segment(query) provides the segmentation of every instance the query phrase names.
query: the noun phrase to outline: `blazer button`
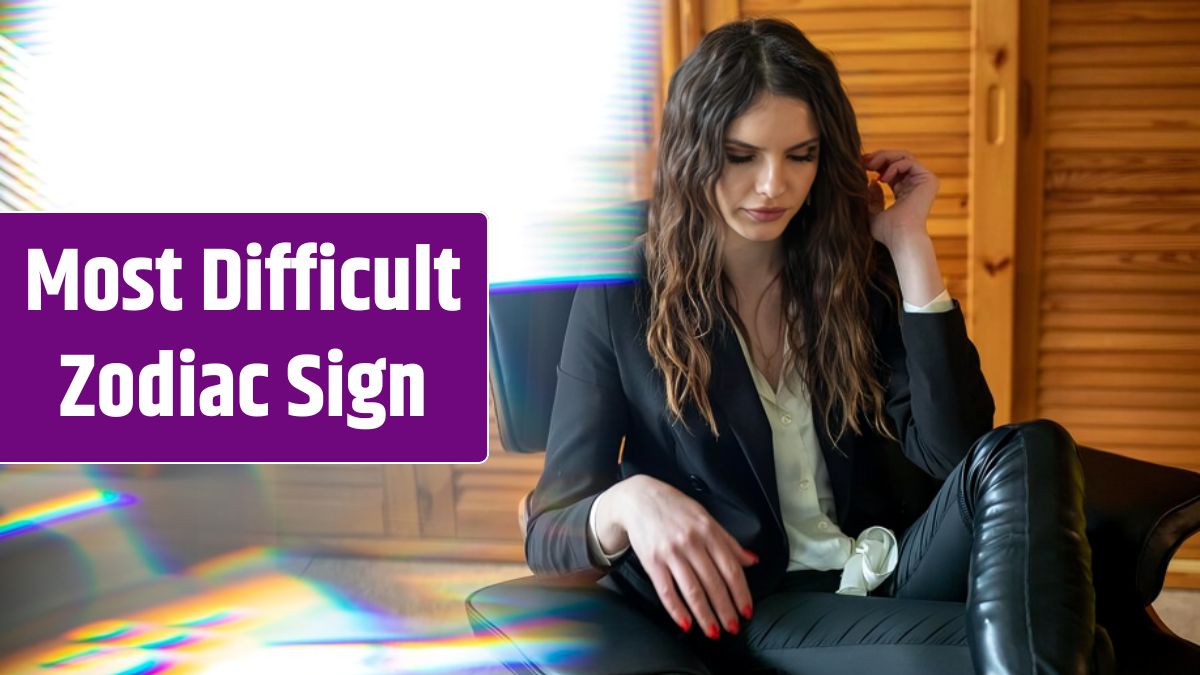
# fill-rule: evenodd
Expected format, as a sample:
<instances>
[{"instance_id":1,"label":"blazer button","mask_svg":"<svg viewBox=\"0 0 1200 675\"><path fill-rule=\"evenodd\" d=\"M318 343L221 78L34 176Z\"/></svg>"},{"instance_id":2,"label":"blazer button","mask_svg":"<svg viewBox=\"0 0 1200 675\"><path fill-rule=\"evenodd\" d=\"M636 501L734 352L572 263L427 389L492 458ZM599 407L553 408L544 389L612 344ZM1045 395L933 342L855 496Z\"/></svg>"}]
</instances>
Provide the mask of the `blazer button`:
<instances>
[{"instance_id":1,"label":"blazer button","mask_svg":"<svg viewBox=\"0 0 1200 675\"><path fill-rule=\"evenodd\" d=\"M689 481L693 490L698 493L702 493L707 492L708 489L706 484L696 475L693 474L688 476Z\"/></svg>"}]
</instances>

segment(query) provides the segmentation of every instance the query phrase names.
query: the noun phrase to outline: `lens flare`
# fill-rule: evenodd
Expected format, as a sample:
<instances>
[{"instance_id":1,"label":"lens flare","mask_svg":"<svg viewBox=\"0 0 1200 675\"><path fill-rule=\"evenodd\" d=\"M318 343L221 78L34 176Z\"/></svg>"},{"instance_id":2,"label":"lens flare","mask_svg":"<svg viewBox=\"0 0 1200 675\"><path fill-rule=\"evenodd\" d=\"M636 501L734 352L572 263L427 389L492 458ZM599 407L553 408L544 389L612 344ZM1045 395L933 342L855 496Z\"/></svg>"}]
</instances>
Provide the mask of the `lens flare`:
<instances>
[{"instance_id":1,"label":"lens flare","mask_svg":"<svg viewBox=\"0 0 1200 675\"><path fill-rule=\"evenodd\" d=\"M0 540L43 528L51 524L80 517L111 508L117 508L136 503L136 499L131 495L108 490L89 489L23 507L0 517Z\"/></svg>"},{"instance_id":2,"label":"lens flare","mask_svg":"<svg viewBox=\"0 0 1200 675\"><path fill-rule=\"evenodd\" d=\"M467 630L428 630L417 622L355 600L330 586L267 568L278 552L256 547L190 568L176 580L188 590L167 601L150 602L147 608L79 626L50 641L29 648L0 663L0 672L14 673L55 671L97 673L249 673L272 672L321 673L456 673L499 669L511 654L511 645L501 636L478 637ZM586 659L594 647L582 629L567 617L515 617L505 625L532 636L522 644L555 664L566 665ZM448 575L424 574L408 579L406 584L438 589L454 596L471 588L469 577L449 571ZM437 591L431 590L429 598L437 599ZM120 602L139 604L127 597Z\"/></svg>"}]
</instances>

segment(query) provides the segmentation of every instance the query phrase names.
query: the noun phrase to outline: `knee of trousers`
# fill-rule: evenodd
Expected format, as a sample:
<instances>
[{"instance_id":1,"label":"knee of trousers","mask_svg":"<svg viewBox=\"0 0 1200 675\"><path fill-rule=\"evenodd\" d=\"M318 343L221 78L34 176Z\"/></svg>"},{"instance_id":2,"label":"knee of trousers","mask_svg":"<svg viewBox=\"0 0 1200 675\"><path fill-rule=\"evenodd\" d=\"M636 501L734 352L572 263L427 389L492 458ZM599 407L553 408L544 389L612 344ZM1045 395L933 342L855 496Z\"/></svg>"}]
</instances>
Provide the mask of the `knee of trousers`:
<instances>
[{"instance_id":1,"label":"knee of trousers","mask_svg":"<svg viewBox=\"0 0 1200 675\"><path fill-rule=\"evenodd\" d=\"M1042 482L1061 484L1064 478L1073 479L1082 475L1076 445L1071 435L1062 425L1047 418L999 426L984 434L971 447L965 459L962 473L964 494L967 504L972 504L985 490L997 488L1000 484L1014 480Z\"/></svg>"}]
</instances>

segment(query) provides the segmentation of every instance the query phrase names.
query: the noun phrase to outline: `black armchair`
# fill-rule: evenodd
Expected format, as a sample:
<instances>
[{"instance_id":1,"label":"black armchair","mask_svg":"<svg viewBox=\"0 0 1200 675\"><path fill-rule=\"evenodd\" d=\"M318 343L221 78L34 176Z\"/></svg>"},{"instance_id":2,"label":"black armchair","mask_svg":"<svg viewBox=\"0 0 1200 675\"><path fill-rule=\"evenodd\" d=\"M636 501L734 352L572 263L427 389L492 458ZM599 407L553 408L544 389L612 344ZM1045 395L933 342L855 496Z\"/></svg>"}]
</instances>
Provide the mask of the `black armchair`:
<instances>
[{"instance_id":1,"label":"black armchair","mask_svg":"<svg viewBox=\"0 0 1200 675\"><path fill-rule=\"evenodd\" d=\"M1080 446L1081 461L1086 475L1088 534L1092 547L1098 619L1113 643L1117 673L1200 673L1200 648L1167 630L1150 605L1161 590L1170 557L1185 539L1200 528L1200 474L1140 461ZM508 650L504 662L514 672L545 673L710 673L709 669L675 636L597 581L599 573L552 578L530 577L490 586L475 592L465 601L469 619L476 634L494 639ZM544 450L556 382L556 369L575 288L497 293L491 297L490 336L492 391L505 450L530 453ZM938 664L930 663L915 672L938 672Z\"/></svg>"}]
</instances>

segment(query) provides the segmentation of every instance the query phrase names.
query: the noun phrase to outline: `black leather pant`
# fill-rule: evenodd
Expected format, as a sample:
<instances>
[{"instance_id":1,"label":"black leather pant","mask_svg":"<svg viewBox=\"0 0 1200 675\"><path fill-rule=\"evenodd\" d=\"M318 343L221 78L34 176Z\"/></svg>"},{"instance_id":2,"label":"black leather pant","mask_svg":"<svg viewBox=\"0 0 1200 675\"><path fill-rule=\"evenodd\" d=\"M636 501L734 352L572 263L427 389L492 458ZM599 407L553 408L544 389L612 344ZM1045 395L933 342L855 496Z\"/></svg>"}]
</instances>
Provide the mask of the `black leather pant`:
<instances>
[{"instance_id":1,"label":"black leather pant","mask_svg":"<svg viewBox=\"0 0 1200 675\"><path fill-rule=\"evenodd\" d=\"M894 575L868 597L835 595L841 572L790 572L781 591L757 603L753 620L743 629L743 646L761 666L789 673L1089 673L1095 629L1095 604L1083 503L1083 477L1074 443L1067 431L1054 422L1040 420L1000 427L982 436L944 483L928 510L900 537L899 563Z\"/></svg>"}]
</instances>

